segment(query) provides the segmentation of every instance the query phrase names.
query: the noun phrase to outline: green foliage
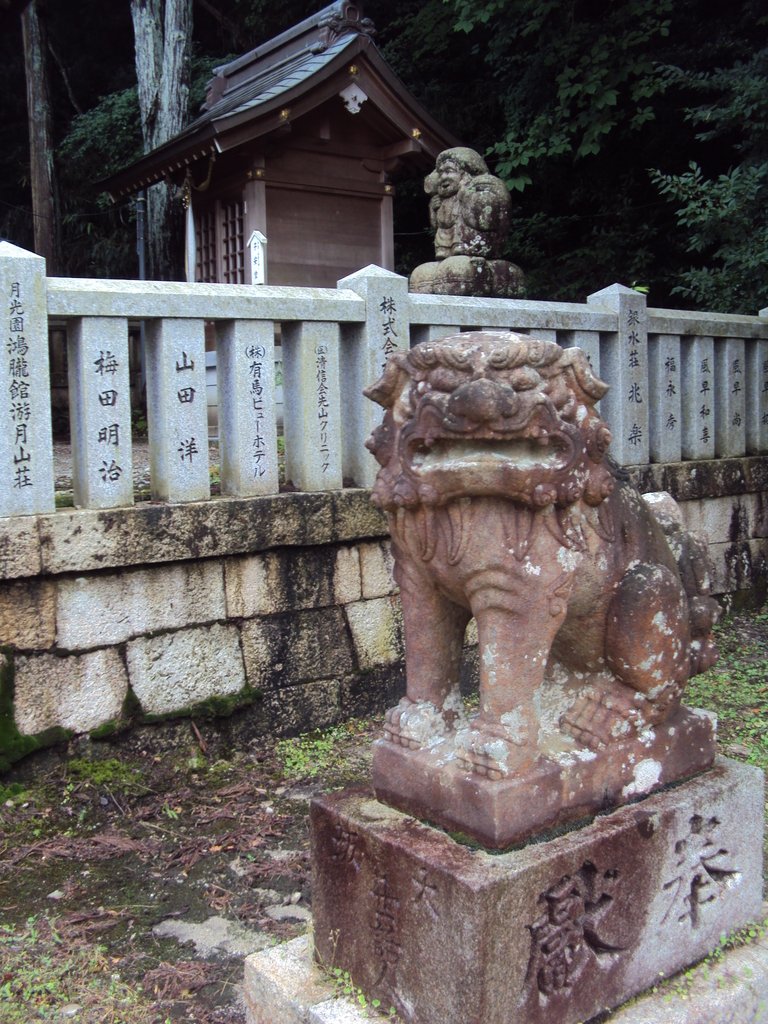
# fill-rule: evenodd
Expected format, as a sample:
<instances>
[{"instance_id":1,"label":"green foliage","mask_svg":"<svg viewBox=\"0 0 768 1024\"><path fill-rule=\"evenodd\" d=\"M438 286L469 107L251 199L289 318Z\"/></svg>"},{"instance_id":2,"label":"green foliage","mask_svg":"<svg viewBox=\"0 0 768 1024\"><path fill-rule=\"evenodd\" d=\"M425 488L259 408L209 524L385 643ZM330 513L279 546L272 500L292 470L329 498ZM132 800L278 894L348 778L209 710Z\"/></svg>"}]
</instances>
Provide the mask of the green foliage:
<instances>
[{"instance_id":1,"label":"green foliage","mask_svg":"<svg viewBox=\"0 0 768 1024\"><path fill-rule=\"evenodd\" d=\"M698 164L692 162L686 172L674 176L651 170L651 178L663 195L675 200L677 222L687 233L687 252L701 255L707 265L689 268L680 274L680 283L672 287L673 294L683 295L702 308L753 313L768 303L768 284L765 280L765 269L768 264L768 216L765 211L768 200L768 163L739 165L714 178L706 178Z\"/></svg>"},{"instance_id":2,"label":"green foliage","mask_svg":"<svg viewBox=\"0 0 768 1024\"><path fill-rule=\"evenodd\" d=\"M83 1024L156 1024L158 1018L152 1007L139 990L123 981L108 958L105 947L89 943L80 945L65 943L57 931L55 918L30 917L23 926L0 925L0 1019L5 1024L29 1024L30 1020L54 1021L70 1015L64 1008L78 1004L77 1020Z\"/></svg>"},{"instance_id":3,"label":"green foliage","mask_svg":"<svg viewBox=\"0 0 768 1024\"><path fill-rule=\"evenodd\" d=\"M510 89L506 94L507 130L491 149L497 160L497 172L520 192L532 183L531 172L542 160L567 156L576 159L600 154L608 135L620 126L634 132L656 116L649 101L665 89L665 79L650 57L655 42L669 34L672 0L636 0L588 9L588 5L555 1L531 4L528 0L493 0L484 4L452 0L457 16L456 29L468 33L480 25L496 28L487 54L497 78Z\"/></svg>"},{"instance_id":4,"label":"green foliage","mask_svg":"<svg viewBox=\"0 0 768 1024\"><path fill-rule=\"evenodd\" d=\"M340 758L338 746L341 740L349 734L346 726L339 726L323 731L317 730L294 737L277 741L276 753L287 776L294 778L313 778L337 765Z\"/></svg>"},{"instance_id":5,"label":"green foliage","mask_svg":"<svg viewBox=\"0 0 768 1024\"><path fill-rule=\"evenodd\" d=\"M732 66L709 72L694 72L675 67L665 69L669 83L706 98L704 103L686 108L686 119L696 127L696 139L703 144L714 144L715 152L723 148L735 162L721 173L706 173L697 161L691 161L683 173L668 174L654 169L649 175L661 194L675 202L677 223L684 238L685 249L698 263L682 272L673 291L704 307L754 313L768 302L768 286L765 275L768 251L768 48L763 47L746 60L737 60ZM710 167L716 167L717 160L709 158Z\"/></svg>"},{"instance_id":6,"label":"green foliage","mask_svg":"<svg viewBox=\"0 0 768 1024\"><path fill-rule=\"evenodd\" d=\"M736 11L717 8L703 0L617 0L610 5L584 0L442 0L452 12L456 31L480 59L476 72L497 96L504 112L496 137L486 149L488 159L512 189L516 215L513 220L507 254L526 270L529 295L583 301L586 293L613 282L643 281L654 304L704 304L755 311L754 293L743 279L755 279L763 258L762 179L740 174L725 184L721 179L745 158L747 140L755 146L755 127L763 123L768 94L757 55L764 46L765 20L758 3L746 2ZM726 214L696 226L700 242L706 230L709 243L691 268L691 229L673 208L675 179L694 160L702 169L702 188L712 181L705 197L715 207L729 188L729 210L737 209L736 220ZM758 237L737 238L743 224L755 222ZM707 106L693 113L692 98L706 90ZM648 176L649 166L666 179ZM763 158L768 160L762 129Z\"/></svg>"},{"instance_id":7,"label":"green foliage","mask_svg":"<svg viewBox=\"0 0 768 1024\"><path fill-rule=\"evenodd\" d=\"M717 713L719 738L727 753L737 752L749 762L768 771L768 736L764 725L768 717L768 684L765 667L768 650L764 632L768 619L768 609L752 615L723 621L714 629L720 655L716 665L705 673L691 679L684 700L689 705L711 709Z\"/></svg>"},{"instance_id":8,"label":"green foliage","mask_svg":"<svg viewBox=\"0 0 768 1024\"><path fill-rule=\"evenodd\" d=\"M85 782L99 788L106 788L128 793L144 793L148 790L142 780L140 770L121 760L110 758L101 759L73 758L67 762L67 771L71 780Z\"/></svg>"}]
</instances>

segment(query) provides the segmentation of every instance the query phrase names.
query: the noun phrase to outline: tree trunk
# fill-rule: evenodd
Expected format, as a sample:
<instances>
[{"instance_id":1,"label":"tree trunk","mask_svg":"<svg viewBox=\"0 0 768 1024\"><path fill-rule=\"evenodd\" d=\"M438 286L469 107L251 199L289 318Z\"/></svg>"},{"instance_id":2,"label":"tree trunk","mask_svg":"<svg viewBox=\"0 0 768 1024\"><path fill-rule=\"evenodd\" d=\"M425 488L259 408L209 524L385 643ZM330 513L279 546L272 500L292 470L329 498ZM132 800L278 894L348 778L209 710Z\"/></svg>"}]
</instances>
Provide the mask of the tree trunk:
<instances>
[{"instance_id":1,"label":"tree trunk","mask_svg":"<svg viewBox=\"0 0 768 1024\"><path fill-rule=\"evenodd\" d=\"M61 264L60 233L57 212L56 184L53 160L52 123L46 57L45 26L41 18L37 0L31 0L21 14L25 68L30 153L30 178L32 198L34 242L34 250L46 259L48 274L58 274Z\"/></svg>"},{"instance_id":2,"label":"tree trunk","mask_svg":"<svg viewBox=\"0 0 768 1024\"><path fill-rule=\"evenodd\" d=\"M188 105L192 20L192 0L131 0L131 11L134 29L138 95L145 153L158 147L178 133L184 126ZM149 188L147 198L147 233L150 278L159 279L177 279L182 277L183 212L180 202L176 201L170 184L163 183Z\"/></svg>"}]
</instances>

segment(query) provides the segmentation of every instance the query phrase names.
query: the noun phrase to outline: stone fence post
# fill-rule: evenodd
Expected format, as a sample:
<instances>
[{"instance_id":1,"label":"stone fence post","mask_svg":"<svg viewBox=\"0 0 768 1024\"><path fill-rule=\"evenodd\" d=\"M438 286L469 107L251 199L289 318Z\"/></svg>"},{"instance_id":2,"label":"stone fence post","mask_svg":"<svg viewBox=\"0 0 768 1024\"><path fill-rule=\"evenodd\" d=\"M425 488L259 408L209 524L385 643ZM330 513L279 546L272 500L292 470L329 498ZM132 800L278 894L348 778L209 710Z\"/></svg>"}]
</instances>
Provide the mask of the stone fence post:
<instances>
[{"instance_id":1,"label":"stone fence post","mask_svg":"<svg viewBox=\"0 0 768 1024\"><path fill-rule=\"evenodd\" d=\"M6 242L0 242L0 286L4 310L4 357L0 362L0 462L3 478L0 488L0 517L46 513L54 510L54 486L45 259Z\"/></svg>"},{"instance_id":2,"label":"stone fence post","mask_svg":"<svg viewBox=\"0 0 768 1024\"><path fill-rule=\"evenodd\" d=\"M622 465L638 465L647 463L649 458L649 418L647 304L643 294L621 285L616 284L588 296L587 306L614 312L617 319L616 330L601 344L600 377L610 385L610 390L601 403L602 412L613 432L611 454Z\"/></svg>"},{"instance_id":3,"label":"stone fence post","mask_svg":"<svg viewBox=\"0 0 768 1024\"><path fill-rule=\"evenodd\" d=\"M408 289L407 279L387 270L372 265L339 281L337 286L354 291L366 300L366 318L364 322L342 325L342 365L344 376L341 393L345 422L343 452L344 476L353 480L359 486L372 486L377 470L376 462L364 447L365 441L381 420L382 411L362 394L364 388L375 382L381 374L388 356L395 352L409 350Z\"/></svg>"},{"instance_id":4,"label":"stone fence post","mask_svg":"<svg viewBox=\"0 0 768 1024\"><path fill-rule=\"evenodd\" d=\"M754 340L748 347L747 352L746 435L747 452L758 453L768 450L768 340ZM759 315L768 325L768 307L760 310Z\"/></svg>"}]
</instances>

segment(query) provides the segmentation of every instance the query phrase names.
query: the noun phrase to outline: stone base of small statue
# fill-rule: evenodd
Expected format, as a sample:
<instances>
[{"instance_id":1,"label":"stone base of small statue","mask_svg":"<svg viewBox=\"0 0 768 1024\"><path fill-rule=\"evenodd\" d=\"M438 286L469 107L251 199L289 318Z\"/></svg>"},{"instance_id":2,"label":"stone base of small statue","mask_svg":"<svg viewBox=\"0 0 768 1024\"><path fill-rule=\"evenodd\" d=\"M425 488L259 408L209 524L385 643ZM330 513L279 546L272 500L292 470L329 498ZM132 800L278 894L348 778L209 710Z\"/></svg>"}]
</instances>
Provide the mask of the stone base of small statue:
<instances>
[{"instance_id":1,"label":"stone base of small statue","mask_svg":"<svg viewBox=\"0 0 768 1024\"><path fill-rule=\"evenodd\" d=\"M509 853L491 854L464 844L357 791L327 795L314 800L311 807L315 957L322 966L347 972L368 1000L379 999L383 1011L394 1007L404 1024L576 1024L613 1007L709 953L724 934L759 918L761 913L763 785L759 769L722 760L702 776L595 819L592 824Z\"/></svg>"},{"instance_id":2,"label":"stone base of small statue","mask_svg":"<svg viewBox=\"0 0 768 1024\"><path fill-rule=\"evenodd\" d=\"M443 260L423 264L415 268L410 277L409 291L419 294L458 295L517 299L524 296L524 272L515 264L502 260L491 260L478 257L462 255L449 257Z\"/></svg>"}]
</instances>

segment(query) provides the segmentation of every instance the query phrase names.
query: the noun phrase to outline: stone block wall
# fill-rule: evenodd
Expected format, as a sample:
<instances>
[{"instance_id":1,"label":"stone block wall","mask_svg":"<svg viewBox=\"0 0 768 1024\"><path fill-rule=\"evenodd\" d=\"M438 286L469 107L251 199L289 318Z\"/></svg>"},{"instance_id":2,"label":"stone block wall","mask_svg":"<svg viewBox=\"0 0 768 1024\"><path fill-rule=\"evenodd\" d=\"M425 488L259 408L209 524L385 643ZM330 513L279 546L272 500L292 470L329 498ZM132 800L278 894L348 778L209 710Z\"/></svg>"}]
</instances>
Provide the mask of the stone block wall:
<instances>
[{"instance_id":1,"label":"stone block wall","mask_svg":"<svg viewBox=\"0 0 768 1024\"><path fill-rule=\"evenodd\" d=\"M4 661L0 716L7 718L0 732L0 762L73 732L107 732L128 722L194 713L231 713L235 708L254 717L254 731L283 733L327 725L343 718L378 710L397 698L404 684L402 624L383 519L370 505L366 491L351 490L314 495L290 494L267 498L231 499L174 508L147 506L116 510L63 512L28 520L24 543L7 538L3 554L7 578L0 583L0 639Z\"/></svg>"},{"instance_id":2,"label":"stone block wall","mask_svg":"<svg viewBox=\"0 0 768 1024\"><path fill-rule=\"evenodd\" d=\"M367 490L352 490L216 500L177 506L147 504L124 509L68 511L9 520L0 537L0 765L9 763L29 751L77 732L102 734L129 723L179 715L215 713L249 715L253 732L287 733L328 725L343 718L378 712L396 701L404 687L402 623L383 516L370 505ZM708 532L715 569L715 592L729 596L765 594L768 547L768 458L752 458L634 468L630 476L642 491L668 490L680 501L687 526ZM473 675L472 630L468 630L467 678Z\"/></svg>"},{"instance_id":3,"label":"stone block wall","mask_svg":"<svg viewBox=\"0 0 768 1024\"><path fill-rule=\"evenodd\" d=\"M642 492L667 491L678 501L686 528L699 532L707 538L714 571L713 589L727 607L746 602L756 603L765 600L768 584L768 457L754 457L647 465L629 470L630 479Z\"/></svg>"}]
</instances>

